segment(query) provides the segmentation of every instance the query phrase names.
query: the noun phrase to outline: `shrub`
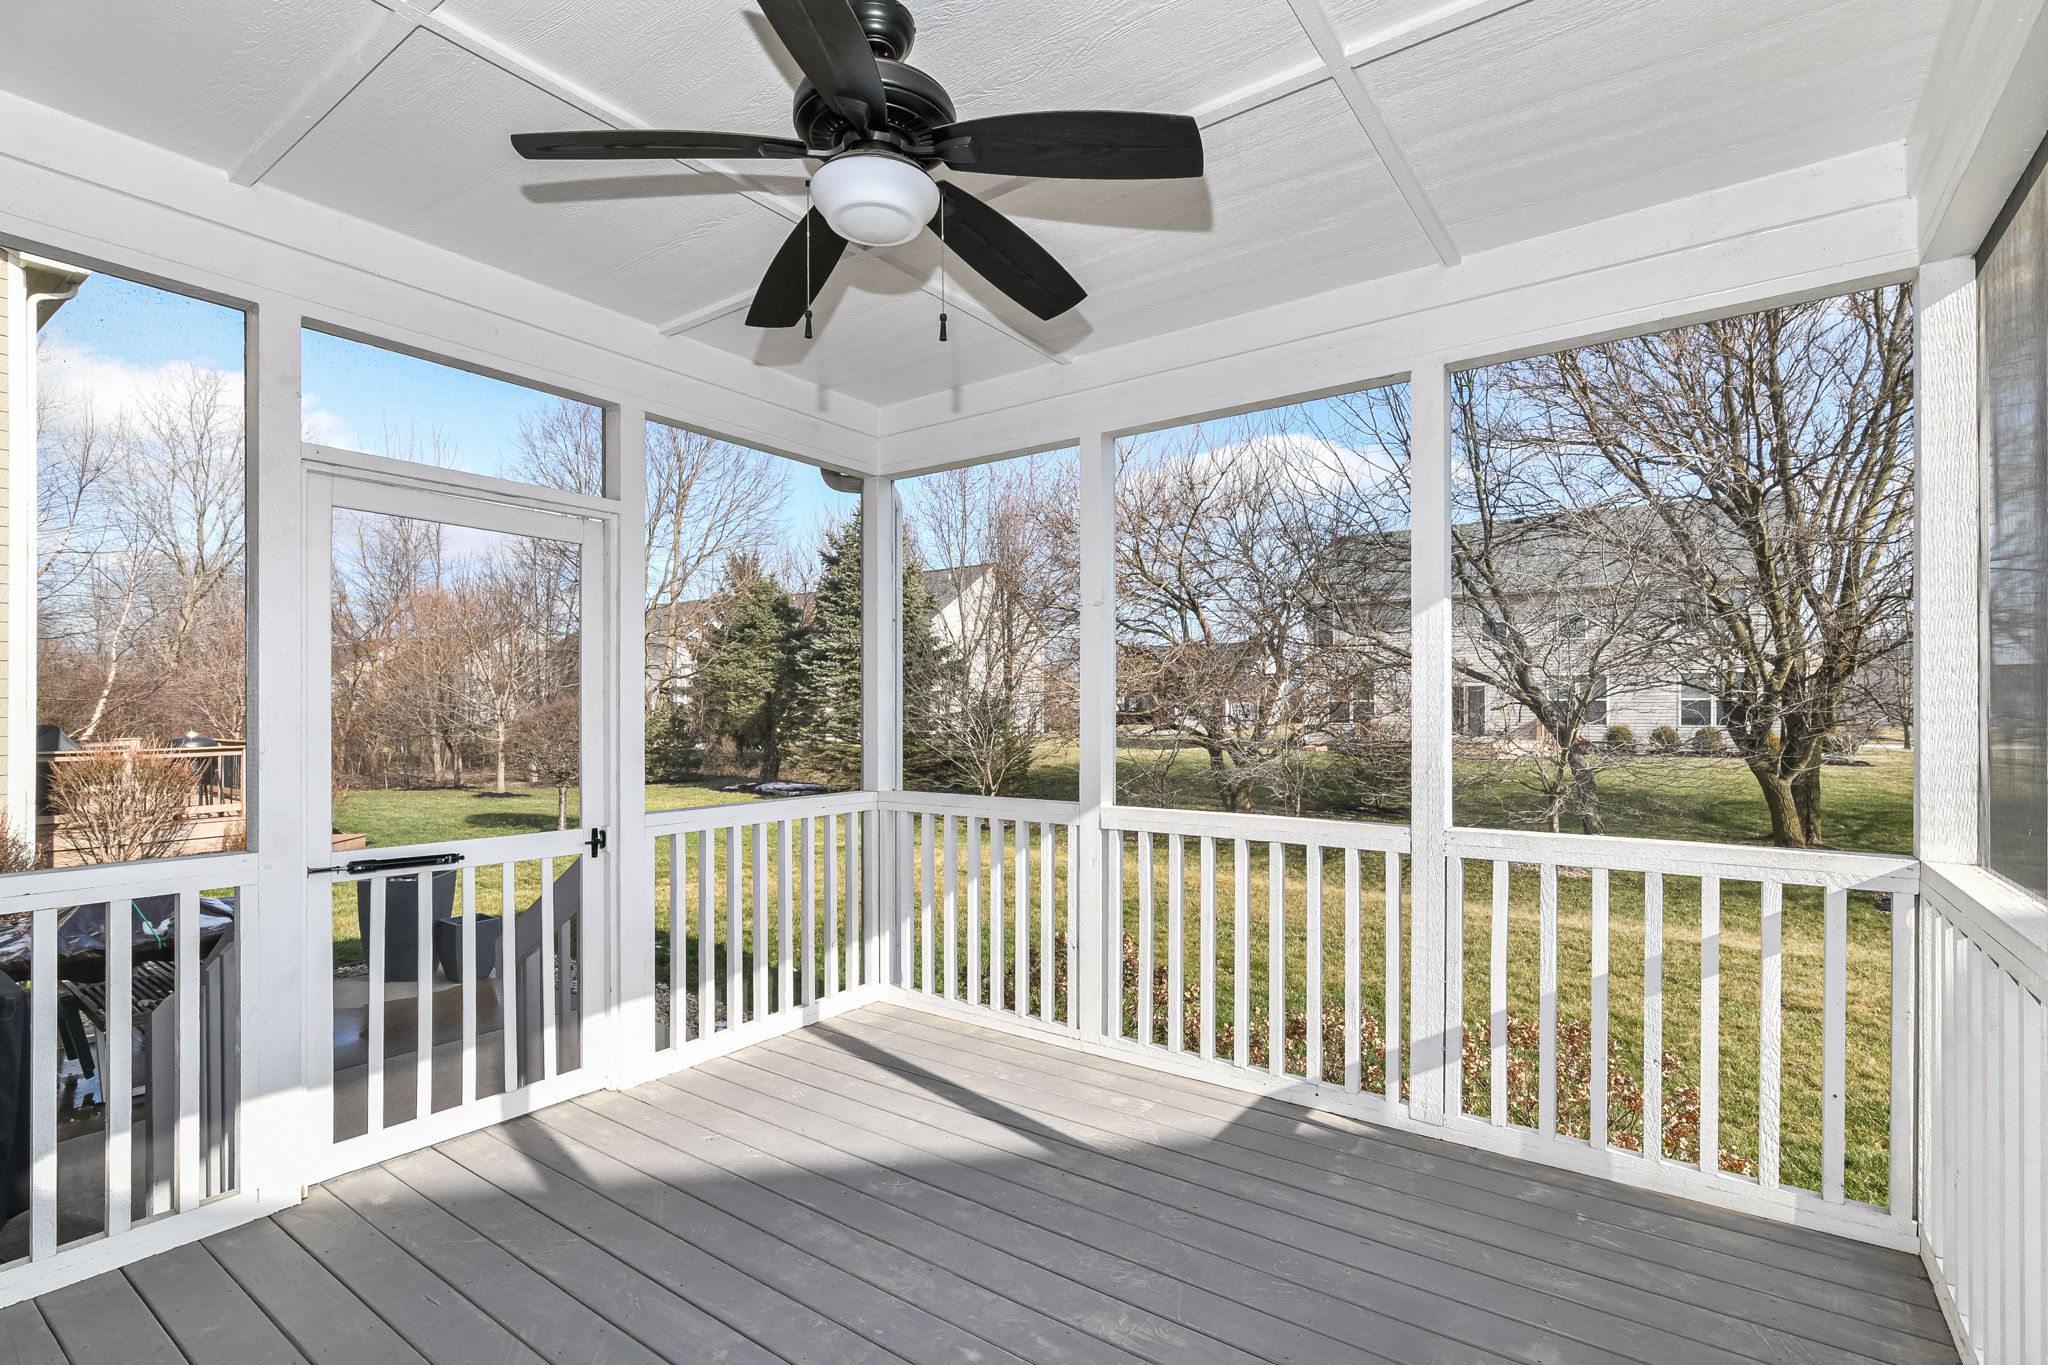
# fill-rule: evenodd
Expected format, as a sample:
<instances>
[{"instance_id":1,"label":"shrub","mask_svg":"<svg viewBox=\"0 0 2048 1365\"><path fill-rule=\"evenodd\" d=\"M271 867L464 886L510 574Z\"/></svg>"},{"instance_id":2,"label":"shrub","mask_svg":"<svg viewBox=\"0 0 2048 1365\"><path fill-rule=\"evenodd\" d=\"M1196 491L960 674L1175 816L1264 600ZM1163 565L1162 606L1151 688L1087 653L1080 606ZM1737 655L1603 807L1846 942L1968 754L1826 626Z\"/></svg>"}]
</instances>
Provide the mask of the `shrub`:
<instances>
[{"instance_id":1,"label":"shrub","mask_svg":"<svg viewBox=\"0 0 2048 1365\"><path fill-rule=\"evenodd\" d=\"M1874 738L1874 727L1853 722L1839 724L1824 740L1824 750L1828 756L1840 758L1852 758Z\"/></svg>"},{"instance_id":2,"label":"shrub","mask_svg":"<svg viewBox=\"0 0 2048 1365\"><path fill-rule=\"evenodd\" d=\"M1607 727L1605 746L1616 753L1632 753L1636 750L1638 742L1633 729L1625 724L1612 724Z\"/></svg>"},{"instance_id":3,"label":"shrub","mask_svg":"<svg viewBox=\"0 0 2048 1365\"><path fill-rule=\"evenodd\" d=\"M169 856L181 845L188 830L187 812L196 791L196 774L190 765L173 758L121 751L94 751L84 757L54 763L49 785L52 808L62 817L61 829L85 863L138 861Z\"/></svg>"},{"instance_id":4,"label":"shrub","mask_svg":"<svg viewBox=\"0 0 2048 1365\"><path fill-rule=\"evenodd\" d=\"M1691 747L1696 754L1712 756L1726 754L1730 747L1724 733L1715 727L1703 727L1695 732L1691 742Z\"/></svg>"},{"instance_id":5,"label":"shrub","mask_svg":"<svg viewBox=\"0 0 2048 1365\"><path fill-rule=\"evenodd\" d=\"M1677 728L1668 724L1657 726L1651 735L1650 742L1653 751L1666 754L1676 752L1681 746L1682 740Z\"/></svg>"}]
</instances>

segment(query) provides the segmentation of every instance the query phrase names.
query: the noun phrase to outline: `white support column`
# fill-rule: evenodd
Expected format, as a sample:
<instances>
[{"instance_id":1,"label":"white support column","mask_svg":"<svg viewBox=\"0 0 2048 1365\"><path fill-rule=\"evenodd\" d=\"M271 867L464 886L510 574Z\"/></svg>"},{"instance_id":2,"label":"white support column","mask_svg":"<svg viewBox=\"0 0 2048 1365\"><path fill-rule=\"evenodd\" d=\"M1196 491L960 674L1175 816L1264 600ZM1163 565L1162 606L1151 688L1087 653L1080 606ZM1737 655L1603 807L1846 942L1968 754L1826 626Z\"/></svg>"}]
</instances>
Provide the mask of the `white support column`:
<instances>
[{"instance_id":1,"label":"white support column","mask_svg":"<svg viewBox=\"0 0 2048 1365\"><path fill-rule=\"evenodd\" d=\"M902 509L893 479L873 475L864 480L862 511L863 537L863 788L874 793L901 791L903 784L903 750ZM903 852L899 818L894 813L877 810L869 819L864 854L862 944L865 980L897 983L900 954L896 950L907 908L898 884Z\"/></svg>"},{"instance_id":2,"label":"white support column","mask_svg":"<svg viewBox=\"0 0 2048 1365\"><path fill-rule=\"evenodd\" d=\"M1103 821L1104 809L1116 803L1115 499L1118 444L1113 436L1094 433L1081 441L1078 526L1079 612L1079 816L1075 846L1076 923L1071 927L1079 950L1075 1019L1082 1037L1099 1037L1115 1028L1110 995L1120 967L1121 906L1110 904L1110 871Z\"/></svg>"},{"instance_id":3,"label":"white support column","mask_svg":"<svg viewBox=\"0 0 2048 1365\"><path fill-rule=\"evenodd\" d=\"M1979 426L1978 339L1975 261L1965 256L1923 265L1916 287L1916 552L1918 569L1914 674L1916 853L1930 862L1975 863L1980 854L1982 606L1980 600L1984 525Z\"/></svg>"},{"instance_id":4,"label":"white support column","mask_svg":"<svg viewBox=\"0 0 2048 1365\"><path fill-rule=\"evenodd\" d=\"M1441 363L1417 365L1411 375L1411 486L1412 740L1410 942L1410 1108L1414 1119L1440 1124L1455 1107L1458 1058L1448 1056L1446 1007L1449 964L1446 959L1447 877L1447 834L1452 818L1451 766L1452 586L1450 535L1451 439L1448 376Z\"/></svg>"},{"instance_id":5,"label":"white support column","mask_svg":"<svg viewBox=\"0 0 2048 1365\"><path fill-rule=\"evenodd\" d=\"M239 922L242 1018L239 1023L243 1078L238 1151L241 1186L267 1202L295 1200L304 1181L304 1158L332 1140L326 1097L309 1087L317 1050L332 1046L329 1031L310 1027L306 1005L314 928L325 921L324 892L308 889L311 828L326 829L325 782L309 781L305 760L308 736L328 723L307 704L306 539L320 529L305 526L300 390L301 315L292 303L262 300L247 320L246 448L249 567L248 642L249 730L244 772L248 843L259 859L255 886L244 887Z\"/></svg>"},{"instance_id":6,"label":"white support column","mask_svg":"<svg viewBox=\"0 0 2048 1365\"><path fill-rule=\"evenodd\" d=\"M618 500L619 516L608 542L603 575L588 574L587 582L603 586L603 595L586 589L585 610L611 612L612 653L595 712L587 701L585 749L608 744L610 761L595 766L607 776L601 790L584 789L581 815L585 826L608 829L608 851L595 863L605 904L617 910L598 921L609 926L606 947L613 966L607 1010L599 1011L613 1034L604 1041L613 1085L646 1073L656 1041L654 851L645 820L646 538L645 413L630 403L608 409L605 416L604 484L606 496ZM672 953L679 952L680 921L672 909ZM676 1021L684 1003L680 996L671 1000L671 1019Z\"/></svg>"}]
</instances>

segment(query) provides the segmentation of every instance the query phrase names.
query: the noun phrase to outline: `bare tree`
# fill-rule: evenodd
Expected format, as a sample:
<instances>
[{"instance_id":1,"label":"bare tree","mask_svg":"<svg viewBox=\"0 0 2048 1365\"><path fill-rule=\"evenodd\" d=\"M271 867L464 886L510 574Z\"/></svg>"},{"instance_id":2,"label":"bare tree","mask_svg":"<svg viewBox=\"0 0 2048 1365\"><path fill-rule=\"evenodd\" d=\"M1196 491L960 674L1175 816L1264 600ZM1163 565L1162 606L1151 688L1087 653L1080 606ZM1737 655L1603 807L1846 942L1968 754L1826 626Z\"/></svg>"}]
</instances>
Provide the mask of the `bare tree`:
<instances>
[{"instance_id":1,"label":"bare tree","mask_svg":"<svg viewBox=\"0 0 2048 1365\"><path fill-rule=\"evenodd\" d=\"M575 696L559 696L535 708L524 720L516 748L519 760L528 767L535 784L554 787L557 797L557 830L569 828L569 794L580 779L581 735L579 702Z\"/></svg>"},{"instance_id":2,"label":"bare tree","mask_svg":"<svg viewBox=\"0 0 2048 1365\"><path fill-rule=\"evenodd\" d=\"M1631 498L1657 520L1661 570L1682 597L1688 625L1710 659L1734 744L1758 784L1778 843L1806 847L1822 843L1821 764L1860 676L1899 647L1911 625L1912 315L1909 289L1888 287L1515 362L1501 368L1501 381L1516 398L1517 444L1550 448L1578 485L1610 499Z\"/></svg>"}]
</instances>

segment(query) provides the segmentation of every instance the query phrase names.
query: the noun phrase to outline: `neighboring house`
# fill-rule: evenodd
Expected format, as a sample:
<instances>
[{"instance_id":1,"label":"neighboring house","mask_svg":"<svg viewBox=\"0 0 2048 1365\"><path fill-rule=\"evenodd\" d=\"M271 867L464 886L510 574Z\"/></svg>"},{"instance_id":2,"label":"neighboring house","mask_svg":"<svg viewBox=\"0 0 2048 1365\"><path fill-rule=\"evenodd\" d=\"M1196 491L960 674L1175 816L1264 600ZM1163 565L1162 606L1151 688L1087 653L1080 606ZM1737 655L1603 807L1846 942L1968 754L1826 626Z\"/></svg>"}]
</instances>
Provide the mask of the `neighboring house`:
<instances>
[{"instance_id":1,"label":"neighboring house","mask_svg":"<svg viewBox=\"0 0 2048 1365\"><path fill-rule=\"evenodd\" d=\"M0 716L5 718L0 739L0 803L21 838L33 838L37 775L36 652L37 405L36 400L36 336L65 302L72 298L90 273L0 247L0 458L0 503L7 511L0 528L0 691Z\"/></svg>"}]
</instances>

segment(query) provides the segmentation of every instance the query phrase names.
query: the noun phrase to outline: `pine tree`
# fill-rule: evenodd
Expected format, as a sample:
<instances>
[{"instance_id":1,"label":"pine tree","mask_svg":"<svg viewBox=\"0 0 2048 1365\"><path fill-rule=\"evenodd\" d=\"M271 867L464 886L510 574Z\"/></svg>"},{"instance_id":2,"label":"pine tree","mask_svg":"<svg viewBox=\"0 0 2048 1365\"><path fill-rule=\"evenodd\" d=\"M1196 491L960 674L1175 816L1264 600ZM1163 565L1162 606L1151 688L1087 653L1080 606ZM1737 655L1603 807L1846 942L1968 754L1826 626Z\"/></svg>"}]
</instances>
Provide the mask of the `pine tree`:
<instances>
[{"instance_id":1,"label":"pine tree","mask_svg":"<svg viewBox=\"0 0 2048 1365\"><path fill-rule=\"evenodd\" d=\"M843 786L857 785L861 778L862 665L863 650L862 525L858 514L829 534L820 552L823 569L815 599L814 615L796 657L795 716L788 748L793 758L824 781ZM907 546L904 554L903 613L905 760L906 776L927 777L939 770L940 763L922 739L919 718L929 713L930 697L941 689L949 666L946 649L933 632L937 603Z\"/></svg>"},{"instance_id":2,"label":"pine tree","mask_svg":"<svg viewBox=\"0 0 2048 1365\"><path fill-rule=\"evenodd\" d=\"M712 608L712 623L694 680L699 719L708 740L728 739L741 754L754 756L762 780L779 779L785 748L785 732L794 695L795 667L801 634L797 612L787 592L751 558L735 557L727 566L725 579Z\"/></svg>"}]
</instances>

